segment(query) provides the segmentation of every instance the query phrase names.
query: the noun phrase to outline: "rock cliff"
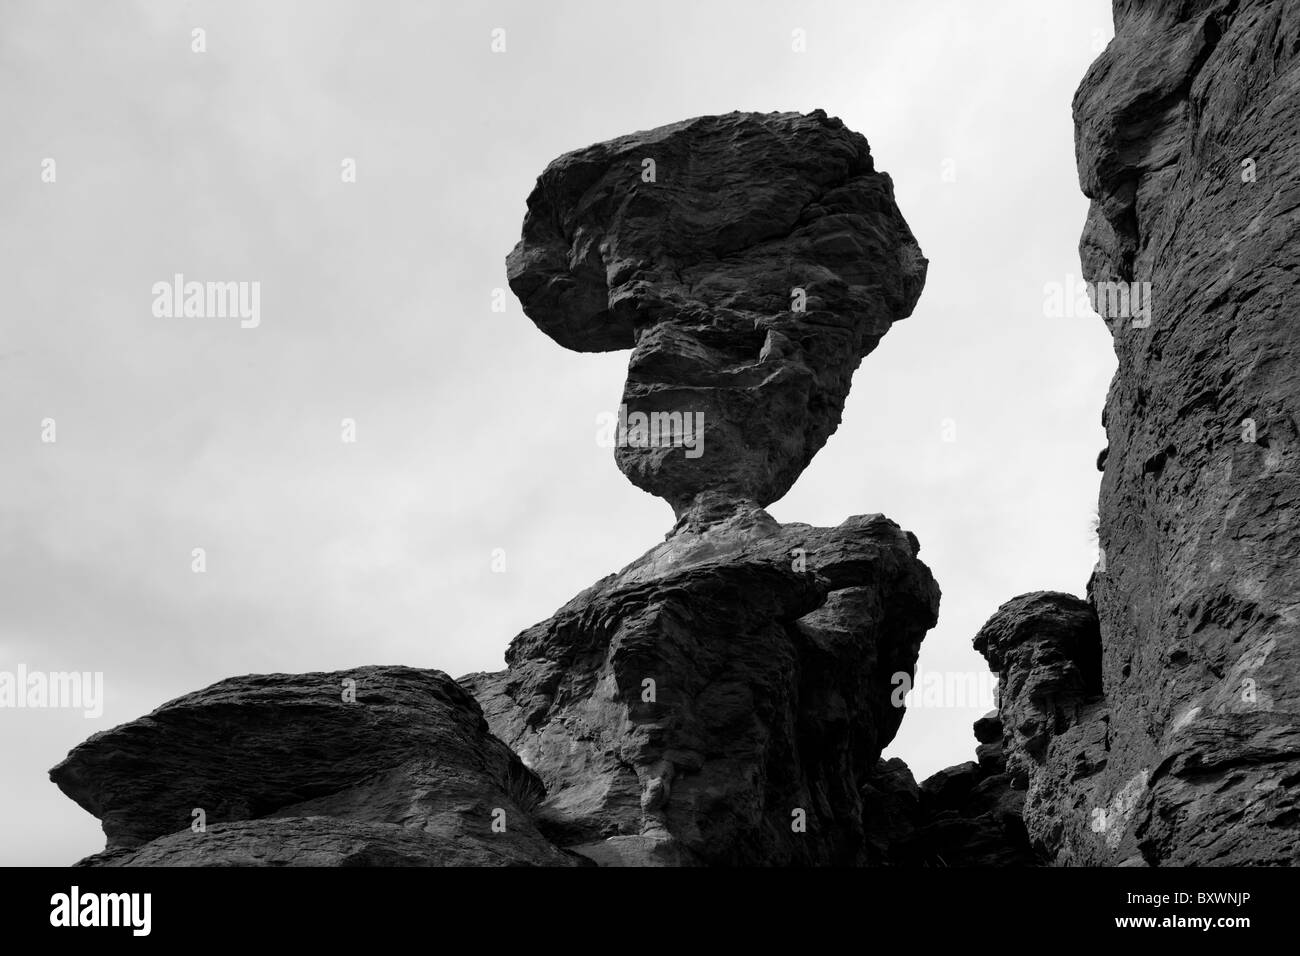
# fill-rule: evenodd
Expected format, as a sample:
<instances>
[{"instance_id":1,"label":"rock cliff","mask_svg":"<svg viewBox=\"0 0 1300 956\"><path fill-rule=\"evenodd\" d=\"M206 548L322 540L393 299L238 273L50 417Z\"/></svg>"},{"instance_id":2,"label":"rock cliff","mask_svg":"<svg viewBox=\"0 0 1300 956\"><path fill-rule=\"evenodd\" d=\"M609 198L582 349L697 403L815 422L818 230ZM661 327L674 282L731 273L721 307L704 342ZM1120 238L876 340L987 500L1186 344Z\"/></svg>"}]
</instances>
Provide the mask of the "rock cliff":
<instances>
[{"instance_id":1,"label":"rock cliff","mask_svg":"<svg viewBox=\"0 0 1300 956\"><path fill-rule=\"evenodd\" d=\"M1011 782L1026 789L1024 820L1037 853L1056 865L1232 865L1300 863L1300 373L1300 66L1300 7L1282 0L1203 0L1185 4L1117 0L1115 39L1087 73L1074 100L1080 186L1092 202L1079 248L1084 274L1114 341L1119 364L1103 413L1108 439L1100 497L1100 557L1085 600L1049 592L1022 596L1002 605L974 641L1001 679L1000 710Z\"/></svg>"}]
</instances>

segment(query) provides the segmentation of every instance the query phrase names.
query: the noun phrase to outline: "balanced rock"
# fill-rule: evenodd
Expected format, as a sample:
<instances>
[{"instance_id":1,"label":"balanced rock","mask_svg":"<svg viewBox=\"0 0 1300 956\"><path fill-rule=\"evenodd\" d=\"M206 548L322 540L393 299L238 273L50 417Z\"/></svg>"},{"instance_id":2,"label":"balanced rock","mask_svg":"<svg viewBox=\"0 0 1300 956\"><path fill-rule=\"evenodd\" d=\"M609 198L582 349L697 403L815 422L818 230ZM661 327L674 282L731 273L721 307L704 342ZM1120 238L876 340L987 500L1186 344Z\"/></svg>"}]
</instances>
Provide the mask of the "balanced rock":
<instances>
[{"instance_id":1,"label":"balanced rock","mask_svg":"<svg viewBox=\"0 0 1300 956\"><path fill-rule=\"evenodd\" d=\"M615 455L619 467L635 485L668 501L679 516L701 492L723 493L764 507L784 494L838 426L853 372L893 323L911 314L924 284L927 263L895 203L891 178L876 170L866 140L820 110L812 113L740 113L702 117L611 140L561 156L545 169L528 199L522 239L507 259L509 282L531 320L559 344L582 352L632 348Z\"/></svg>"},{"instance_id":2,"label":"balanced rock","mask_svg":"<svg viewBox=\"0 0 1300 956\"><path fill-rule=\"evenodd\" d=\"M493 738L474 699L442 672L401 667L366 667L335 673L253 675L228 679L168 703L140 719L92 736L50 772L60 790L103 821L107 850L82 862L88 865L574 865L576 859L556 849L536 831L529 811L545 796L543 785L500 741Z\"/></svg>"}]
</instances>

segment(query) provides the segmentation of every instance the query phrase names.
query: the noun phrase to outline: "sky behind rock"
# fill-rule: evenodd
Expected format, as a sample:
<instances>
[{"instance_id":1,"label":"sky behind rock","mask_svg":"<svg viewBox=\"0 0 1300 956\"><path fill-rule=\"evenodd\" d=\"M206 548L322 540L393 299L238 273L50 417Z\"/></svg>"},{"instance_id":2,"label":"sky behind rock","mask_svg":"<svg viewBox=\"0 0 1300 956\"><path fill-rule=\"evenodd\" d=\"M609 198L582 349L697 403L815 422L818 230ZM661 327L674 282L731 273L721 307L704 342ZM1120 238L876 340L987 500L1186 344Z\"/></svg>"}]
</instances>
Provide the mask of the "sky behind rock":
<instances>
[{"instance_id":1,"label":"sky behind rock","mask_svg":"<svg viewBox=\"0 0 1300 956\"><path fill-rule=\"evenodd\" d=\"M1 236L7 305L0 329L0 670L103 671L105 703L96 720L71 710L0 709L0 864L64 864L103 848L98 823L49 784L46 772L83 738L231 674L400 663L460 673L499 668L510 638L660 541L673 522L669 506L629 485L597 438L597 417L617 407L628 355L569 353L535 329L507 292L505 312L491 311L535 176L562 151L710 112L825 109L865 136L931 266L915 315L894 327L858 371L841 427L772 514L779 520L834 526L851 514L883 512L916 534L944 594L939 623L921 648L921 678L971 686L987 669L969 641L1002 600L1037 588L1082 593L1093 564L1100 412L1115 362L1104 323L1073 300L1054 310L1048 288L1078 284L1077 241L1087 208L1075 175L1070 96L1112 30L1104 0L975 4L964 2L239 3L16 3L0 7L0 95L10 134L0 154ZM954 691L910 710L887 755L905 758L919 778L974 756L970 723L992 705ZM260 321L155 316L153 285L180 273L190 280L260 282ZM206 53L193 52L193 28L205 29ZM505 52L491 52L496 28L505 29Z\"/></svg>"}]
</instances>

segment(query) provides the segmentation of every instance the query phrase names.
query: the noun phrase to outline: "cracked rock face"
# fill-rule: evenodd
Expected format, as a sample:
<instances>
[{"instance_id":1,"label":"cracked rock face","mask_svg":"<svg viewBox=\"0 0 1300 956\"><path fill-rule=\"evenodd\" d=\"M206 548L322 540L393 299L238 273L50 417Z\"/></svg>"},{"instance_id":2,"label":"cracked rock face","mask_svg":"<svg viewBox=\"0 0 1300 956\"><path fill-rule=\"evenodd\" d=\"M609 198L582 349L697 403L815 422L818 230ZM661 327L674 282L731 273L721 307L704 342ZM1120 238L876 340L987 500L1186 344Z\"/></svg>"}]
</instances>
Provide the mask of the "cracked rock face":
<instances>
[{"instance_id":1,"label":"cracked rock face","mask_svg":"<svg viewBox=\"0 0 1300 956\"><path fill-rule=\"evenodd\" d=\"M891 702L892 674L913 671L920 641L936 620L939 590L916 554L915 539L881 516L852 517L835 529L779 524L761 510L749 506L718 520L689 511L664 543L579 595L550 619L520 634L507 652L508 671L461 678L480 700L494 733L510 744L549 788L537 821L553 842L605 865L682 864L775 865L883 862L879 845L864 828L864 785L903 716Z\"/></svg>"},{"instance_id":2,"label":"cracked rock face","mask_svg":"<svg viewBox=\"0 0 1300 956\"><path fill-rule=\"evenodd\" d=\"M1300 7L1286 0L1205 0L1184 4L1116 2L1116 38L1088 72L1074 100L1080 185L1092 201L1080 248L1085 280L1149 285L1150 316L1106 315L1119 363L1103 417L1109 440L1100 500L1100 535L1105 559L1090 586L1098 616L1110 734L1105 767L1095 779L1098 831L1091 834L1097 861L1227 865L1300 862L1300 379ZM1101 820L1125 820L1121 836Z\"/></svg>"},{"instance_id":3,"label":"cracked rock face","mask_svg":"<svg viewBox=\"0 0 1300 956\"><path fill-rule=\"evenodd\" d=\"M298 865L302 866L573 865L575 859L553 848L535 829L529 811L545 794L541 784L500 741L491 736L475 700L442 672L401 667L366 667L338 673L252 675L228 679L163 705L145 717L90 737L50 773L65 794L103 821L107 850L82 862L86 865Z\"/></svg>"},{"instance_id":4,"label":"cracked rock face","mask_svg":"<svg viewBox=\"0 0 1300 956\"><path fill-rule=\"evenodd\" d=\"M910 315L923 287L927 263L894 201L891 179L875 169L866 139L818 111L702 117L619 138L564 155L547 166L529 198L522 239L507 259L509 283L533 322L562 346L584 352L632 348L615 453L618 466L635 485L668 501L679 517L701 492L723 493L764 507L784 494L838 426L853 372L893 323Z\"/></svg>"}]
</instances>

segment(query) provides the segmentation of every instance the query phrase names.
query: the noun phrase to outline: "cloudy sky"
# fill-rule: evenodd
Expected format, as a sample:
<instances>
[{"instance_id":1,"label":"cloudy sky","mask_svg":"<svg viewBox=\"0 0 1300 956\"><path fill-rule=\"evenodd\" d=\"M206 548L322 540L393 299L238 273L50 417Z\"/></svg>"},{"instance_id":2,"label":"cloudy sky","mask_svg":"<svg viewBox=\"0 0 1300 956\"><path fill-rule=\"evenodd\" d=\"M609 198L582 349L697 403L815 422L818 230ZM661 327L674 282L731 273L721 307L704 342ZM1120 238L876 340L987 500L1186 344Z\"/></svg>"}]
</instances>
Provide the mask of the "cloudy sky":
<instances>
[{"instance_id":1,"label":"cloudy sky","mask_svg":"<svg viewBox=\"0 0 1300 956\"><path fill-rule=\"evenodd\" d=\"M7 123L0 159L0 240L6 304L0 328L0 670L103 671L106 702L98 720L67 710L0 709L0 863L65 864L104 846L98 823L49 784L46 772L83 738L231 674L404 663L453 673L499 668L509 639L660 540L673 521L669 506L629 485L596 439L596 415L618 406L627 354L571 354L534 329L511 296L505 313L490 310L535 177L555 155L618 135L706 113L824 109L865 135L931 265L915 315L894 328L859 370L840 428L785 499L770 508L776 519L834 526L850 514L883 512L915 533L944 593L940 622L922 647L922 674L984 674L970 639L1001 602L1030 589L1083 590L1096 556L1092 531L1101 407L1115 362L1104 323L1087 312L1045 308L1045 289L1078 281L1077 241L1086 210L1074 169L1070 96L1112 30L1107 0L720 2L157 2L11 0L0 7L0 100ZM988 702L954 699L910 710L890 750L923 776L974 755L970 725ZM260 321L155 316L152 286L179 273L191 279L260 282ZM342 442L342 419L355 420L356 442ZM206 572L193 573L194 548L205 549ZM193 29L205 29L206 53L193 51ZM505 29L505 52L490 50L496 28Z\"/></svg>"}]
</instances>

